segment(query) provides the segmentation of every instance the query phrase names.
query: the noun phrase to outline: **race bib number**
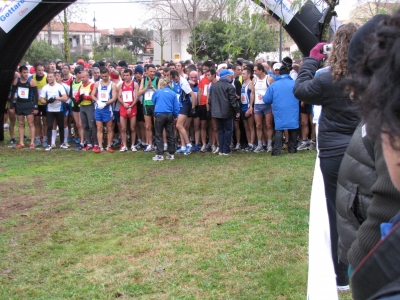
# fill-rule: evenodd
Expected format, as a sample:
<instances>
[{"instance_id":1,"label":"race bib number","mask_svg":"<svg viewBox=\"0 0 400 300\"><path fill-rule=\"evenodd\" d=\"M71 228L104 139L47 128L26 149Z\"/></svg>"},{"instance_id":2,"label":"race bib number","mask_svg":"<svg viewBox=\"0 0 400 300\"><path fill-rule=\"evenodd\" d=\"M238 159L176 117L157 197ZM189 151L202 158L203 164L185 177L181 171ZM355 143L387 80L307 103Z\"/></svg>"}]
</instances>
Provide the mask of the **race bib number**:
<instances>
[{"instance_id":1,"label":"race bib number","mask_svg":"<svg viewBox=\"0 0 400 300\"><path fill-rule=\"evenodd\" d=\"M18 97L22 99L28 99L29 97L29 88L26 88L18 87Z\"/></svg>"},{"instance_id":2,"label":"race bib number","mask_svg":"<svg viewBox=\"0 0 400 300\"><path fill-rule=\"evenodd\" d=\"M102 102L106 102L110 99L108 99L108 95L107 91L100 91L99 94L99 100Z\"/></svg>"},{"instance_id":3,"label":"race bib number","mask_svg":"<svg viewBox=\"0 0 400 300\"><path fill-rule=\"evenodd\" d=\"M81 93L85 95L85 96L89 96L90 91L88 90L84 90L82 91L81 89Z\"/></svg>"},{"instance_id":4,"label":"race bib number","mask_svg":"<svg viewBox=\"0 0 400 300\"><path fill-rule=\"evenodd\" d=\"M152 97L154 93L154 91L150 90L151 91L146 91L144 98L145 101L152 100Z\"/></svg>"},{"instance_id":5,"label":"race bib number","mask_svg":"<svg viewBox=\"0 0 400 300\"><path fill-rule=\"evenodd\" d=\"M124 91L123 93L122 91L122 96L123 102L133 102L133 96L131 91Z\"/></svg>"},{"instance_id":6,"label":"race bib number","mask_svg":"<svg viewBox=\"0 0 400 300\"><path fill-rule=\"evenodd\" d=\"M243 93L241 96L241 103L243 104L247 104L247 100L245 95Z\"/></svg>"},{"instance_id":7,"label":"race bib number","mask_svg":"<svg viewBox=\"0 0 400 300\"><path fill-rule=\"evenodd\" d=\"M40 100L41 94L41 90L42 92L41 88L39 91L38 89L38 97Z\"/></svg>"},{"instance_id":8,"label":"race bib number","mask_svg":"<svg viewBox=\"0 0 400 300\"><path fill-rule=\"evenodd\" d=\"M78 90L74 89L72 93L73 94L73 98L75 98L76 94L77 96Z\"/></svg>"},{"instance_id":9,"label":"race bib number","mask_svg":"<svg viewBox=\"0 0 400 300\"><path fill-rule=\"evenodd\" d=\"M209 85L204 85L203 94L203 96L208 96L208 89Z\"/></svg>"},{"instance_id":10,"label":"race bib number","mask_svg":"<svg viewBox=\"0 0 400 300\"><path fill-rule=\"evenodd\" d=\"M263 96L260 94L257 95L259 101L262 101Z\"/></svg>"}]
</instances>

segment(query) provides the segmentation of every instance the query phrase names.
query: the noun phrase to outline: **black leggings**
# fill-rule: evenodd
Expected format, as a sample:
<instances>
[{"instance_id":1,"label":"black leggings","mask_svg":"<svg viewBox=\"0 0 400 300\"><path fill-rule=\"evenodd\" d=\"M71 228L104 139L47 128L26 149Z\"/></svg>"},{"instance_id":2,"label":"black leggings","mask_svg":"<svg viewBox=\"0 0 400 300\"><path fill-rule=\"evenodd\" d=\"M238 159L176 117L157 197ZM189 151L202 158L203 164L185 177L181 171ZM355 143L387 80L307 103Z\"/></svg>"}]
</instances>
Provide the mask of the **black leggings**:
<instances>
[{"instance_id":1,"label":"black leggings","mask_svg":"<svg viewBox=\"0 0 400 300\"><path fill-rule=\"evenodd\" d=\"M338 173L339 169L343 156L342 154L338 156L330 157L326 157L320 158L320 166L323 177L325 190L326 201L329 220L331 244L332 258L336 275L337 285L341 286L345 286L349 284L348 273L348 265L339 260L338 253L338 235L336 217L336 192Z\"/></svg>"},{"instance_id":2,"label":"black leggings","mask_svg":"<svg viewBox=\"0 0 400 300\"><path fill-rule=\"evenodd\" d=\"M57 125L59 129L60 141L61 145L64 141L64 113L62 112L47 112L47 135L49 146L51 142L51 141L54 118L56 121Z\"/></svg>"}]
</instances>

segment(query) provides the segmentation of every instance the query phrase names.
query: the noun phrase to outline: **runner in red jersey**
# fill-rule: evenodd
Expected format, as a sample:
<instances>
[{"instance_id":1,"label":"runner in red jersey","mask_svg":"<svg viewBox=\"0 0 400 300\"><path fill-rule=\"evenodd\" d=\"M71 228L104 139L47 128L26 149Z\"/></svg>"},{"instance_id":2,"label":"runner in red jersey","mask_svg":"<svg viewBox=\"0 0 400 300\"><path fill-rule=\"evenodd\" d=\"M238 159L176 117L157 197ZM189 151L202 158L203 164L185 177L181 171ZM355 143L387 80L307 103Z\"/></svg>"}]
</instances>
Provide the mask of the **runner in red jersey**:
<instances>
[{"instance_id":1,"label":"runner in red jersey","mask_svg":"<svg viewBox=\"0 0 400 300\"><path fill-rule=\"evenodd\" d=\"M124 152L128 151L127 144L127 138L126 134L127 126L127 120L129 119L130 123L131 139L131 150L134 152L138 151L135 146L136 132L136 122L137 108L136 104L138 99L138 92L139 88L137 83L132 81L132 77L133 73L131 69L124 69L123 74L124 82L120 86L118 93L118 100L121 104L120 109L121 135L122 143L121 147L120 152Z\"/></svg>"}]
</instances>

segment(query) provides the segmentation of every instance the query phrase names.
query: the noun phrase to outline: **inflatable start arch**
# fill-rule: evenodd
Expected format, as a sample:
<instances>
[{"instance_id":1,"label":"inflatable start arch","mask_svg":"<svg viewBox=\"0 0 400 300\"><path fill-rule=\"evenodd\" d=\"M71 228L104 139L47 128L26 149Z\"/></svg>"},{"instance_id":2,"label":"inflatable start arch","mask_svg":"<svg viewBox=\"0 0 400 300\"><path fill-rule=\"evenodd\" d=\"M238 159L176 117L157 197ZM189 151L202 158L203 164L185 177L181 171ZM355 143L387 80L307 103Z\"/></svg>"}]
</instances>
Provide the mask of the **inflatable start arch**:
<instances>
[{"instance_id":1,"label":"inflatable start arch","mask_svg":"<svg viewBox=\"0 0 400 300\"><path fill-rule=\"evenodd\" d=\"M4 0L0 2L0 109L0 120L1 124L0 131L0 141L4 141L3 122L4 124L3 112L16 68L28 48L42 29L47 24L58 14L76 0L51 0L51 3L45 3L48 1L36 0Z\"/></svg>"}]
</instances>

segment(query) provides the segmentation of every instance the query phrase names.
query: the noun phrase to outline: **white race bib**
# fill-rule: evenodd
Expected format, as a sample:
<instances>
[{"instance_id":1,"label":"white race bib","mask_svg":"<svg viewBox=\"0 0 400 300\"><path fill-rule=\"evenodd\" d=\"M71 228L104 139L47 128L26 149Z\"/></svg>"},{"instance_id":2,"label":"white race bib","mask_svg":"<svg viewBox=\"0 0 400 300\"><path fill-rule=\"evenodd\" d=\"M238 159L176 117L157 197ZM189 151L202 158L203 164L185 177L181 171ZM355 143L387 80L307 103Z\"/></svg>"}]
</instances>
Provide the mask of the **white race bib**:
<instances>
[{"instance_id":1,"label":"white race bib","mask_svg":"<svg viewBox=\"0 0 400 300\"><path fill-rule=\"evenodd\" d=\"M209 85L204 85L203 94L203 96L208 96L208 89Z\"/></svg>"},{"instance_id":2,"label":"white race bib","mask_svg":"<svg viewBox=\"0 0 400 300\"><path fill-rule=\"evenodd\" d=\"M247 104L246 94L241 94L241 103L243 104Z\"/></svg>"},{"instance_id":3,"label":"white race bib","mask_svg":"<svg viewBox=\"0 0 400 300\"><path fill-rule=\"evenodd\" d=\"M99 97L98 99L102 102L107 102L109 99L107 91L99 91Z\"/></svg>"},{"instance_id":4,"label":"white race bib","mask_svg":"<svg viewBox=\"0 0 400 300\"><path fill-rule=\"evenodd\" d=\"M146 101L151 100L152 100L152 97L154 93L154 91L150 90L149 90L145 92L144 100Z\"/></svg>"},{"instance_id":5,"label":"white race bib","mask_svg":"<svg viewBox=\"0 0 400 300\"><path fill-rule=\"evenodd\" d=\"M90 91L88 90L84 90L82 91L81 89L81 93L85 95L85 96L89 96Z\"/></svg>"},{"instance_id":6,"label":"white race bib","mask_svg":"<svg viewBox=\"0 0 400 300\"><path fill-rule=\"evenodd\" d=\"M29 97L29 88L18 87L18 97L22 99L28 99Z\"/></svg>"},{"instance_id":7,"label":"white race bib","mask_svg":"<svg viewBox=\"0 0 400 300\"><path fill-rule=\"evenodd\" d=\"M122 95L123 102L133 102L133 100L132 91L124 91L123 90Z\"/></svg>"},{"instance_id":8,"label":"white race bib","mask_svg":"<svg viewBox=\"0 0 400 300\"><path fill-rule=\"evenodd\" d=\"M78 90L74 89L72 93L73 94L73 98L75 98L78 92Z\"/></svg>"},{"instance_id":9,"label":"white race bib","mask_svg":"<svg viewBox=\"0 0 400 300\"><path fill-rule=\"evenodd\" d=\"M40 99L41 95L41 90L42 92L41 88L39 91L38 89L38 99Z\"/></svg>"}]
</instances>

